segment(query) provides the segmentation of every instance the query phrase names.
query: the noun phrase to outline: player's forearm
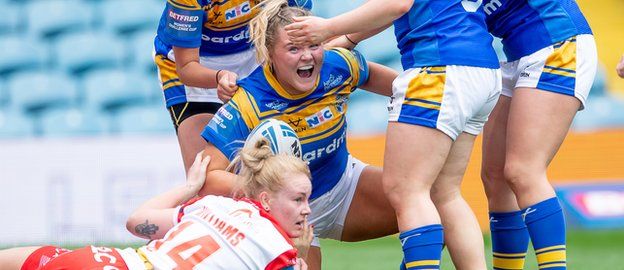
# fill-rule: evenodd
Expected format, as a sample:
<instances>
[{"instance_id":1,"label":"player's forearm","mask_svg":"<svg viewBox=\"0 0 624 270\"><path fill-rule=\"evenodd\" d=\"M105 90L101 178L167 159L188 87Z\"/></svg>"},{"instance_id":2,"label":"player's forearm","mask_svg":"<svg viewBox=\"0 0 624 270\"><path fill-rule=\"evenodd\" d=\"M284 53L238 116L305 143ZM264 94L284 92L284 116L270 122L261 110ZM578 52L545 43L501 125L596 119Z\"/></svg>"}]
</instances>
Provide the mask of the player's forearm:
<instances>
[{"instance_id":1,"label":"player's forearm","mask_svg":"<svg viewBox=\"0 0 624 270\"><path fill-rule=\"evenodd\" d=\"M228 172L224 170L212 170L207 173L206 180L203 187L199 192L199 196L212 195L216 195L221 196L232 197L232 194L235 187L236 175L232 173Z\"/></svg>"},{"instance_id":2,"label":"player's forearm","mask_svg":"<svg viewBox=\"0 0 624 270\"><path fill-rule=\"evenodd\" d=\"M199 48L187 48L173 47L176 63L176 69L181 81L184 85L203 88L216 88L218 83L216 77L218 70L215 70L202 66L199 61Z\"/></svg>"},{"instance_id":3,"label":"player's forearm","mask_svg":"<svg viewBox=\"0 0 624 270\"><path fill-rule=\"evenodd\" d=\"M365 90L385 96L392 96L392 84L394 80L398 75L397 71L388 67L372 62L368 62L369 66L369 77L368 81L364 84L359 87Z\"/></svg>"},{"instance_id":4,"label":"player's forearm","mask_svg":"<svg viewBox=\"0 0 624 270\"><path fill-rule=\"evenodd\" d=\"M351 11L329 19L333 29L334 35L341 35L360 32L364 33L376 30L393 23L393 21L397 19L409 11L413 3L413 0L394 0L390 1L380 0L370 0L361 6Z\"/></svg>"},{"instance_id":5,"label":"player's forearm","mask_svg":"<svg viewBox=\"0 0 624 270\"><path fill-rule=\"evenodd\" d=\"M371 30L358 32L356 33L348 34L349 40L355 43L358 43L369 38L378 34L386 29L392 25L391 23L384 26Z\"/></svg>"}]
</instances>

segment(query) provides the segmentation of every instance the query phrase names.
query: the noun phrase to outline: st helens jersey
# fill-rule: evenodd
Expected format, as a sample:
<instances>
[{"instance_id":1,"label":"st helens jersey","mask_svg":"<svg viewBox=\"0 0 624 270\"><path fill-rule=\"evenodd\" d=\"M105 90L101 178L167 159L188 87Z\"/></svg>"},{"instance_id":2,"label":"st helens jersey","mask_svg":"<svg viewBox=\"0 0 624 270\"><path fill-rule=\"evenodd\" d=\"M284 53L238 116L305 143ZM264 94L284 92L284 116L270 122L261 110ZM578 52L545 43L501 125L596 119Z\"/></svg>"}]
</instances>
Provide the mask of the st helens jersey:
<instances>
[{"instance_id":1,"label":"st helens jersey","mask_svg":"<svg viewBox=\"0 0 624 270\"><path fill-rule=\"evenodd\" d=\"M482 9L486 16L486 20L489 30L493 35L502 39L503 49L509 61L514 61L558 42L563 41L573 36L583 34L591 34L592 32L575 0L483 0Z\"/></svg>"},{"instance_id":2,"label":"st helens jersey","mask_svg":"<svg viewBox=\"0 0 624 270\"><path fill-rule=\"evenodd\" d=\"M263 0L168 0L160 20L155 41L155 47L157 54L168 55L173 46L188 48L200 48L200 56L226 55L250 49L248 22L259 13ZM289 5L303 7L311 10L313 0L289 0Z\"/></svg>"},{"instance_id":3,"label":"st helens jersey","mask_svg":"<svg viewBox=\"0 0 624 270\"><path fill-rule=\"evenodd\" d=\"M479 7L473 4L478 0L414 0L412 7L407 13L394 21L395 32L402 63L404 69L431 66L458 65L488 68L499 68L498 59L492 45L492 37L487 31L484 14L476 11Z\"/></svg>"},{"instance_id":4,"label":"st helens jersey","mask_svg":"<svg viewBox=\"0 0 624 270\"><path fill-rule=\"evenodd\" d=\"M315 88L309 92L297 95L290 94L283 89L268 66L260 67L247 77L239 82L240 88L229 102L218 111L203 131L202 136L231 160L242 146L251 130L263 120L271 118L281 120L290 125L300 138L304 160L308 161L312 176L312 190L311 199L316 198L333 188L340 179L345 170L349 154L346 147L346 113L348 96L360 85L368 80L368 65L359 53L341 49L333 49L324 53L324 60Z\"/></svg>"},{"instance_id":5,"label":"st helens jersey","mask_svg":"<svg viewBox=\"0 0 624 270\"><path fill-rule=\"evenodd\" d=\"M247 199L237 200L225 197L209 195L197 200L193 200L179 208L176 224L161 240L154 241L138 250L154 267L154 269L258 269L277 270L287 268L295 264L297 253L287 235L270 215L260 207L258 203Z\"/></svg>"}]
</instances>

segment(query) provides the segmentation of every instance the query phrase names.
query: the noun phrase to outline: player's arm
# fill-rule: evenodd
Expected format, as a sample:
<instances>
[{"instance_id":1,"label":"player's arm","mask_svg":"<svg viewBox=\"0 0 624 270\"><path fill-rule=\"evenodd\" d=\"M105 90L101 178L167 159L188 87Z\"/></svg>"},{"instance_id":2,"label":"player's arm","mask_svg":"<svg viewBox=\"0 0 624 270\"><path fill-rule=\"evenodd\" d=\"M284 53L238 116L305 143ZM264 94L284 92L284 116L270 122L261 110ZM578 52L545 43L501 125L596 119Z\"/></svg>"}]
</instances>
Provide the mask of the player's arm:
<instances>
[{"instance_id":1,"label":"player's arm","mask_svg":"<svg viewBox=\"0 0 624 270\"><path fill-rule=\"evenodd\" d=\"M388 28L392 24L388 24L388 25L375 29L368 31L359 32L355 33L342 35L335 38L325 43L324 46L325 48L330 49L334 47L340 47L345 48L351 50L355 48L358 43L369 38L378 34Z\"/></svg>"},{"instance_id":2,"label":"player's arm","mask_svg":"<svg viewBox=\"0 0 624 270\"><path fill-rule=\"evenodd\" d=\"M367 62L370 72L368 80L363 84L359 87L367 91L386 96L392 96L392 83L398 75L397 71L386 66L382 65L372 62Z\"/></svg>"},{"instance_id":3,"label":"player's arm","mask_svg":"<svg viewBox=\"0 0 624 270\"><path fill-rule=\"evenodd\" d=\"M209 141L203 152L204 156L211 156L212 160L206 172L206 181L199 193L200 196L211 195L215 195L231 197L235 182L236 175L227 171L226 170L230 162L222 152L211 143Z\"/></svg>"},{"instance_id":4,"label":"player's arm","mask_svg":"<svg viewBox=\"0 0 624 270\"><path fill-rule=\"evenodd\" d=\"M168 230L172 228L174 224L172 218L176 210L176 207L196 196L204 184L207 167L211 160L210 156L204 156L201 152L197 154L195 161L190 168L188 174L186 183L173 188L166 192L156 196L145 202L134 211L127 220L126 226L129 231L136 236L149 239L159 239L163 237Z\"/></svg>"},{"instance_id":5,"label":"player's arm","mask_svg":"<svg viewBox=\"0 0 624 270\"><path fill-rule=\"evenodd\" d=\"M190 86L204 88L217 88L220 80L228 79L227 82L235 82L237 77L236 73L226 70L221 70L221 71L208 68L200 64L199 57L199 48L186 48L173 46L174 55L175 55L176 70L183 84ZM227 85L228 89L234 89L226 93L233 92L235 89L234 85L222 82L222 84ZM233 94L231 93L229 97Z\"/></svg>"},{"instance_id":6,"label":"player's arm","mask_svg":"<svg viewBox=\"0 0 624 270\"><path fill-rule=\"evenodd\" d=\"M329 19L311 16L297 17L293 18L295 22L284 27L293 43L317 44L331 37L353 33L369 31L383 27L390 24L404 14L408 12L413 3L413 0L395 0L391 1L381 0L369 0L358 8Z\"/></svg>"}]
</instances>

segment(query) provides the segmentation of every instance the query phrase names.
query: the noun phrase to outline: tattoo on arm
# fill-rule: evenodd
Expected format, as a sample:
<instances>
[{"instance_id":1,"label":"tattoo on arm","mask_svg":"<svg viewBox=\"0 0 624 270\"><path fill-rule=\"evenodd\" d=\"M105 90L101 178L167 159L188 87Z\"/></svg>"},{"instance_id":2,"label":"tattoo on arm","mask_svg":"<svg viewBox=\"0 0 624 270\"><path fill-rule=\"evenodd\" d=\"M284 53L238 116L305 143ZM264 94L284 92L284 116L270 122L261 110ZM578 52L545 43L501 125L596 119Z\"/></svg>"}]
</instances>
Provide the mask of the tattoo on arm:
<instances>
[{"instance_id":1,"label":"tattoo on arm","mask_svg":"<svg viewBox=\"0 0 624 270\"><path fill-rule=\"evenodd\" d=\"M150 239L152 239L152 235L156 234L156 233L159 229L159 227L155 224L150 224L147 219L144 223L138 224L135 228L135 232L140 235L145 236Z\"/></svg>"}]
</instances>

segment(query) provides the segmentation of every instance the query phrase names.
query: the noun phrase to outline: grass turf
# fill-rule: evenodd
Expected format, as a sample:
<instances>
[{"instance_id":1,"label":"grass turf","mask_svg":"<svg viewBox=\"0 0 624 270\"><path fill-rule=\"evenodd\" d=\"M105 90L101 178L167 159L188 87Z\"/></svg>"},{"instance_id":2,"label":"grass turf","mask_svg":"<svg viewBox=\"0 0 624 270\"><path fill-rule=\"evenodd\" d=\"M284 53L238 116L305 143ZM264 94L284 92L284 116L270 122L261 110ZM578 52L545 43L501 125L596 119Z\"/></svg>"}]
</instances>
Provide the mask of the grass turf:
<instances>
[{"instance_id":1,"label":"grass turf","mask_svg":"<svg viewBox=\"0 0 624 270\"><path fill-rule=\"evenodd\" d=\"M323 253L323 270L338 270L397 269L402 256L398 239L392 236L379 239L356 243L343 243L326 239L321 241ZM592 231L570 230L568 236L568 269L591 269L595 270L610 269L619 269L624 270L624 230L610 231ZM531 250L525 264L525 269L538 269L536 260ZM447 252L445 250L441 269L455 269ZM491 269L491 247L489 241L489 236L486 236L486 255L488 259L488 268Z\"/></svg>"}]
</instances>

